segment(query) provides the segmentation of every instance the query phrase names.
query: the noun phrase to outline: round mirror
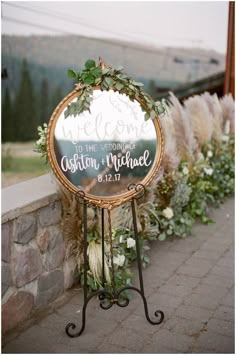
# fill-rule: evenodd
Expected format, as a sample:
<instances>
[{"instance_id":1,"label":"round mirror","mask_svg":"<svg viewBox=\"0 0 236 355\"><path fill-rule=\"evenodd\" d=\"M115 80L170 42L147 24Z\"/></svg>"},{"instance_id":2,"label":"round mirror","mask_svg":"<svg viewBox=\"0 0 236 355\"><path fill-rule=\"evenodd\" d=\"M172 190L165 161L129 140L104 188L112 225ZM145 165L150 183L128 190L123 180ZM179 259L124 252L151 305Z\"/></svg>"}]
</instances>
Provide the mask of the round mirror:
<instances>
[{"instance_id":1,"label":"round mirror","mask_svg":"<svg viewBox=\"0 0 236 355\"><path fill-rule=\"evenodd\" d=\"M79 91L73 91L56 108L49 123L47 149L48 147L48 156L54 172L62 184L72 192L84 191L86 199L98 206L119 205L132 197L138 192L134 189L128 190L127 187L131 184L141 184L145 186L149 184L156 174L159 168L163 152L163 138L158 116L153 120L145 121L143 111L138 100L131 101L128 95L111 90L103 92L98 88L93 90L93 94L90 111L86 111L78 115L65 118L65 114L68 104L76 102L80 95Z\"/></svg>"}]
</instances>

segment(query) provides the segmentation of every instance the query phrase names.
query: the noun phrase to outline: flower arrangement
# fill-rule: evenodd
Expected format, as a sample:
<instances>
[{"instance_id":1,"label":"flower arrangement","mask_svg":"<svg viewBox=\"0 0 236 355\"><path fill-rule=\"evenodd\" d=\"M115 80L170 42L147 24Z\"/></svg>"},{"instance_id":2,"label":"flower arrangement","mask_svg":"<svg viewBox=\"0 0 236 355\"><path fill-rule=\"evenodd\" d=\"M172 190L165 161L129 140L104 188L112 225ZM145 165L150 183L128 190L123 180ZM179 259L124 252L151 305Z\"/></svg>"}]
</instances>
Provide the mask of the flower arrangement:
<instances>
[{"instance_id":1,"label":"flower arrangement","mask_svg":"<svg viewBox=\"0 0 236 355\"><path fill-rule=\"evenodd\" d=\"M40 126L39 125L37 129L38 131L39 138L35 143L34 151L41 154L41 157L46 158L46 162L47 161L47 157L46 142L47 131L48 127L47 128L47 123L44 123L42 127Z\"/></svg>"},{"instance_id":2,"label":"flower arrangement","mask_svg":"<svg viewBox=\"0 0 236 355\"><path fill-rule=\"evenodd\" d=\"M195 221L199 220L206 224L214 222L209 218L209 207L218 205L234 192L234 101L232 96L228 95L219 100L216 95L206 93L188 98L182 106L174 95L170 92L170 103L169 114L161 118L166 140L162 169L157 178L146 190L145 195L136 205L137 213L137 222L140 239L143 267L150 263L147 253L150 248L148 242L152 240L163 241L167 238L174 236L184 238L190 235ZM132 227L132 216L129 204L125 204L112 211L113 229L112 233L114 252L115 281L118 288L132 283L132 275L130 269L131 264L136 258L135 242ZM83 268L82 236L82 213L81 208L76 201L74 195L60 186L59 191L63 207L63 214L62 225L66 248L66 257L73 259L75 275L83 284L83 276L81 272ZM88 250L89 262L88 285L92 290L101 287L101 260L102 254L97 215L97 210L90 208L88 212ZM85 98L93 83L107 89L113 85L120 90L129 82L135 98L135 90L139 90L140 85L130 82L129 77L123 77L120 69L115 73L120 75L120 81L114 82L114 73L110 68L100 68L94 63L87 63L85 71L77 74L71 71L70 76L84 81L84 90ZM46 143L47 125L38 128L39 138L34 149L46 158ZM106 239L105 275L107 284L110 285L110 273L111 267L109 250ZM82 109L89 109L89 102L85 99L86 105Z\"/></svg>"}]
</instances>

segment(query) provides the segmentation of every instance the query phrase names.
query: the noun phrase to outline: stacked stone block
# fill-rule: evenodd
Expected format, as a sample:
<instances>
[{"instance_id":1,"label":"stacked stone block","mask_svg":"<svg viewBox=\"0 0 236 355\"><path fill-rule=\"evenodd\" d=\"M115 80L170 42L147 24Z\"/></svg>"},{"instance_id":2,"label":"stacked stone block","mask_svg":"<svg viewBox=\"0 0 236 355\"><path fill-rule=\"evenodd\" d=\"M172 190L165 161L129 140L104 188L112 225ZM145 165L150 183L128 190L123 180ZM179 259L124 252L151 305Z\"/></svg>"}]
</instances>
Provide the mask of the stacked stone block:
<instances>
[{"instance_id":1,"label":"stacked stone block","mask_svg":"<svg viewBox=\"0 0 236 355\"><path fill-rule=\"evenodd\" d=\"M19 216L2 224L2 326L3 332L7 332L29 317L36 310L41 309L46 306L62 294L64 290L71 287L73 283L73 276L72 269L69 262L64 260L65 254L65 250L62 232L60 227L61 217L61 205L60 201L55 201L48 205L30 213L26 213Z\"/></svg>"}]
</instances>

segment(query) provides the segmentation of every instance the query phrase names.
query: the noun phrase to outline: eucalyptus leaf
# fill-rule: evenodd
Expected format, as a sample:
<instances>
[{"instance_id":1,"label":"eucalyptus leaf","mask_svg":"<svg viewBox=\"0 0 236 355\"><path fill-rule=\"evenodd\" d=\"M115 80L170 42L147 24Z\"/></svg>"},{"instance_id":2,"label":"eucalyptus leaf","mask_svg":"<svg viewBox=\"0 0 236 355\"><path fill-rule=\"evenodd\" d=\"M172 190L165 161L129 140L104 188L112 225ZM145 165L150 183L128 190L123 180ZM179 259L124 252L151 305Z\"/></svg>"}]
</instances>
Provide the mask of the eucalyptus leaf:
<instances>
[{"instance_id":1,"label":"eucalyptus leaf","mask_svg":"<svg viewBox=\"0 0 236 355\"><path fill-rule=\"evenodd\" d=\"M99 67L95 67L95 68L91 70L91 74L96 78L98 78L102 76L102 71Z\"/></svg>"},{"instance_id":2,"label":"eucalyptus leaf","mask_svg":"<svg viewBox=\"0 0 236 355\"><path fill-rule=\"evenodd\" d=\"M120 90L124 88L124 85L122 83L118 82L117 81L114 85L117 90Z\"/></svg>"},{"instance_id":3,"label":"eucalyptus leaf","mask_svg":"<svg viewBox=\"0 0 236 355\"><path fill-rule=\"evenodd\" d=\"M99 78L96 78L94 83L96 84L94 85L100 85L101 81L101 80L100 76Z\"/></svg>"},{"instance_id":4,"label":"eucalyptus leaf","mask_svg":"<svg viewBox=\"0 0 236 355\"><path fill-rule=\"evenodd\" d=\"M90 59L86 61L85 66L86 69L90 69L96 67L96 62L94 60Z\"/></svg>"},{"instance_id":5,"label":"eucalyptus leaf","mask_svg":"<svg viewBox=\"0 0 236 355\"><path fill-rule=\"evenodd\" d=\"M67 73L68 77L72 78L76 78L77 75L76 74L73 70L69 69L68 69Z\"/></svg>"},{"instance_id":6,"label":"eucalyptus leaf","mask_svg":"<svg viewBox=\"0 0 236 355\"><path fill-rule=\"evenodd\" d=\"M90 74L88 75L87 75L84 81L85 84L90 84L94 83L94 77Z\"/></svg>"},{"instance_id":7,"label":"eucalyptus leaf","mask_svg":"<svg viewBox=\"0 0 236 355\"><path fill-rule=\"evenodd\" d=\"M153 109L150 113L151 120L152 118L153 120L156 116L156 113Z\"/></svg>"},{"instance_id":8,"label":"eucalyptus leaf","mask_svg":"<svg viewBox=\"0 0 236 355\"><path fill-rule=\"evenodd\" d=\"M76 105L73 101L70 106L70 114L75 116L76 114Z\"/></svg>"},{"instance_id":9,"label":"eucalyptus leaf","mask_svg":"<svg viewBox=\"0 0 236 355\"><path fill-rule=\"evenodd\" d=\"M112 78L108 77L107 76L104 80L106 84L110 87L113 85L114 81Z\"/></svg>"},{"instance_id":10,"label":"eucalyptus leaf","mask_svg":"<svg viewBox=\"0 0 236 355\"><path fill-rule=\"evenodd\" d=\"M76 111L79 112L81 107L82 107L83 103L83 101L82 103L80 99L78 99L76 103Z\"/></svg>"},{"instance_id":11,"label":"eucalyptus leaf","mask_svg":"<svg viewBox=\"0 0 236 355\"><path fill-rule=\"evenodd\" d=\"M64 118L67 118L70 114L69 105L66 110L64 112Z\"/></svg>"},{"instance_id":12,"label":"eucalyptus leaf","mask_svg":"<svg viewBox=\"0 0 236 355\"><path fill-rule=\"evenodd\" d=\"M146 254L143 259L146 263L150 263L150 259Z\"/></svg>"},{"instance_id":13,"label":"eucalyptus leaf","mask_svg":"<svg viewBox=\"0 0 236 355\"><path fill-rule=\"evenodd\" d=\"M104 90L107 90L109 87L107 83L106 83L104 79L101 84L101 88Z\"/></svg>"},{"instance_id":14,"label":"eucalyptus leaf","mask_svg":"<svg viewBox=\"0 0 236 355\"><path fill-rule=\"evenodd\" d=\"M158 237L159 242L160 241L164 241L166 238L166 234L165 233L161 233Z\"/></svg>"},{"instance_id":15,"label":"eucalyptus leaf","mask_svg":"<svg viewBox=\"0 0 236 355\"><path fill-rule=\"evenodd\" d=\"M110 72L110 69L109 68L105 68L103 69L102 70L102 75L104 75Z\"/></svg>"},{"instance_id":16,"label":"eucalyptus leaf","mask_svg":"<svg viewBox=\"0 0 236 355\"><path fill-rule=\"evenodd\" d=\"M131 82L133 83L133 85L140 87L144 86L144 84L140 82L135 81Z\"/></svg>"}]
</instances>

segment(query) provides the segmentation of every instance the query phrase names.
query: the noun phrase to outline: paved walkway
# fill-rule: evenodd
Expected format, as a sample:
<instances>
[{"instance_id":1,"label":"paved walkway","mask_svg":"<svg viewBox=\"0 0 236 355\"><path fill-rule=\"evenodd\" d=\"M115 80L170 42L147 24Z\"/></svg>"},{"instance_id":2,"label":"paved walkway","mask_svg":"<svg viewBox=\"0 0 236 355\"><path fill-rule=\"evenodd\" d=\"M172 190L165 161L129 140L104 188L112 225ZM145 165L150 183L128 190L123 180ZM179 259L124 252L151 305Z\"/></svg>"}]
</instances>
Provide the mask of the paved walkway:
<instances>
[{"instance_id":1,"label":"paved walkway","mask_svg":"<svg viewBox=\"0 0 236 355\"><path fill-rule=\"evenodd\" d=\"M145 319L142 301L139 295L134 292L134 298L126 308L113 307L108 311L101 310L97 301L92 299L87 309L87 322L85 330L81 337L72 339L67 337L64 331L65 324L74 320L80 327L82 291L74 289L67 293L59 307L58 302L50 307L46 314L37 317L28 329L11 335L6 338L3 353L154 353L234 353L234 199L229 199L221 208L212 211L212 216L216 223L209 226L199 225L195 226L192 237L182 240L176 238L172 241L158 242L153 242L151 252L151 265L144 272L146 294L148 302L150 316L153 317L155 310L160 308L165 314L165 319L161 325L151 325Z\"/></svg>"}]
</instances>

